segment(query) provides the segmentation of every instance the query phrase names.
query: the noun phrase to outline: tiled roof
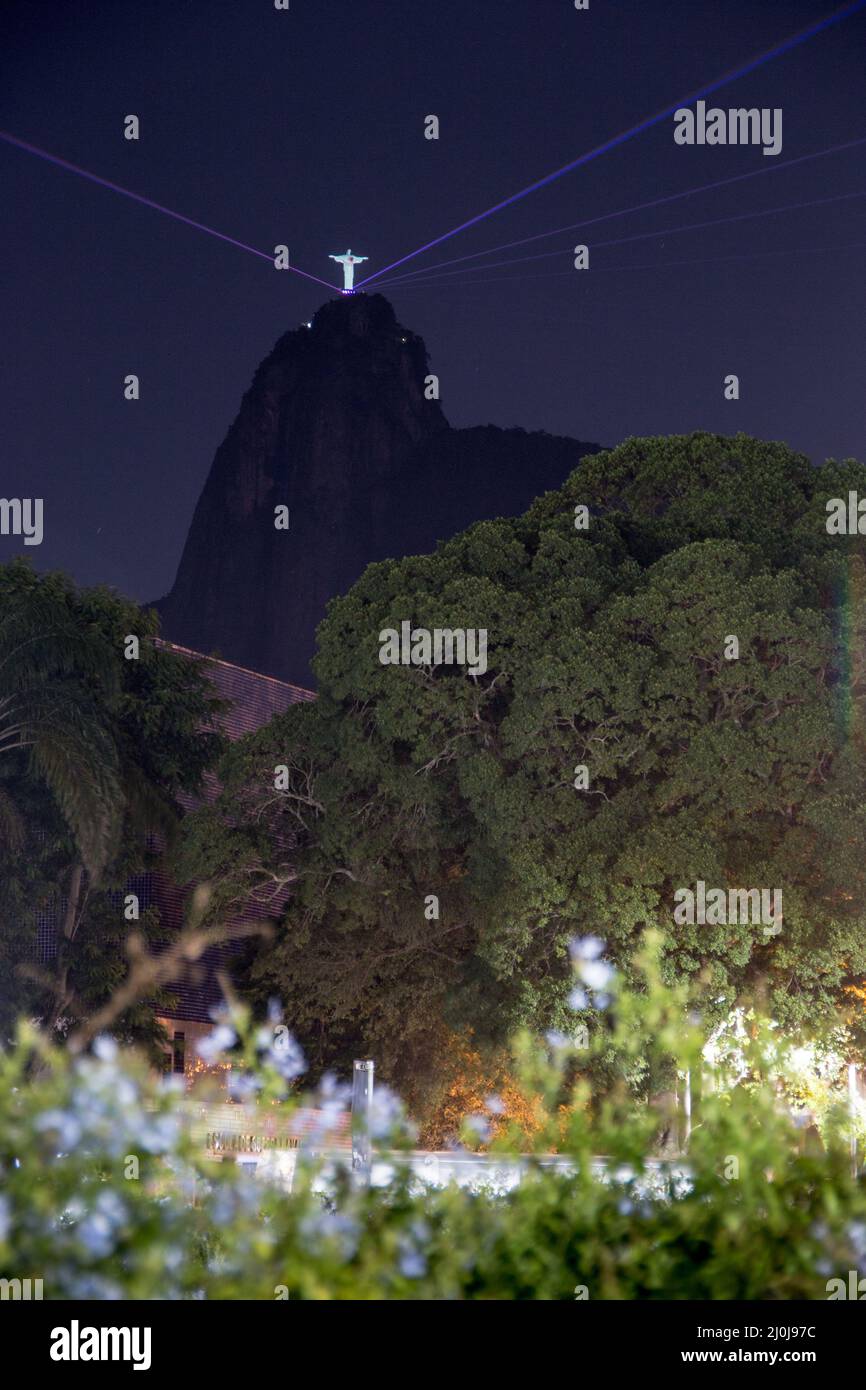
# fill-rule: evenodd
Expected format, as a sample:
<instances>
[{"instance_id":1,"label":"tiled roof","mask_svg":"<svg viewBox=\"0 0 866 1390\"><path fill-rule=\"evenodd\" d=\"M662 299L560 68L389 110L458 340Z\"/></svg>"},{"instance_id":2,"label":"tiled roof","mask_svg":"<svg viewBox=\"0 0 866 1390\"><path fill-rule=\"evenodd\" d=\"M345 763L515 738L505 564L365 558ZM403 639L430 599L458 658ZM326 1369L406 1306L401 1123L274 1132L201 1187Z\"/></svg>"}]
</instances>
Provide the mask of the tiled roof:
<instances>
[{"instance_id":1,"label":"tiled roof","mask_svg":"<svg viewBox=\"0 0 866 1390\"><path fill-rule=\"evenodd\" d=\"M229 703L220 720L224 732L233 741L248 733L254 732L295 703L315 700L315 693L309 690L196 651L162 639L156 639L157 646L203 663L208 677L211 681L218 696Z\"/></svg>"}]
</instances>

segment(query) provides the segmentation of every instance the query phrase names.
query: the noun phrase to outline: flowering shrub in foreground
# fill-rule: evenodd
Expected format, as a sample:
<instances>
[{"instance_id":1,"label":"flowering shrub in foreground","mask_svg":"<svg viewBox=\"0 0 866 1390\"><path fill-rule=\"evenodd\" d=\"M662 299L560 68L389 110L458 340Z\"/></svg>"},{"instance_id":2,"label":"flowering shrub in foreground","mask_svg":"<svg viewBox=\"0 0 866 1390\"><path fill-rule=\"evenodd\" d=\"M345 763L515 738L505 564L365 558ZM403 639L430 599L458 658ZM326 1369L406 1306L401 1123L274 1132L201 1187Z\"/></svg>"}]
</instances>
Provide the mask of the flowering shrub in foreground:
<instances>
[{"instance_id":1,"label":"flowering shrub in foreground","mask_svg":"<svg viewBox=\"0 0 866 1390\"><path fill-rule=\"evenodd\" d=\"M778 1040L750 1042L747 1075L703 1098L687 1152L688 1181L654 1159L660 1112L625 1083L639 1062L651 1077L690 1067L697 1074L703 1035L686 1017L683 997L660 983L652 942L643 957L645 992L628 995L599 963L601 944L575 950L577 1006L597 1008L588 1050L605 1060L610 1085L594 1095L581 1073L588 1049L556 1034L542 1044L524 1035L515 1044L522 1083L537 1099L541 1124L536 1150L569 1155L572 1172L542 1171L534 1154L525 1154L525 1177L514 1191L497 1197L459 1189L425 1190L399 1163L386 1187L367 1189L340 1166L326 1178L316 1162L300 1160L291 1194L205 1158L188 1136L182 1091L172 1078L156 1078L142 1059L102 1038L87 1056L54 1049L29 1025L21 1025L16 1046L0 1055L0 1278L42 1278L45 1299L489 1299L658 1298L825 1299L831 1279L866 1270L866 1194L850 1174L847 1119L842 1111L824 1117L825 1153L803 1154L788 1107L779 1099L786 1058ZM301 1052L280 1025L257 1026L237 1007L220 1022L208 1051L230 1050L234 1093L263 1105L296 1104ZM373 1133L389 1150L411 1145L411 1135L386 1094ZM331 1079L314 1101L327 1120L346 1099ZM492 1142L493 1151L513 1152L518 1136L504 1131ZM484 1129L483 1116L467 1132Z\"/></svg>"}]
</instances>

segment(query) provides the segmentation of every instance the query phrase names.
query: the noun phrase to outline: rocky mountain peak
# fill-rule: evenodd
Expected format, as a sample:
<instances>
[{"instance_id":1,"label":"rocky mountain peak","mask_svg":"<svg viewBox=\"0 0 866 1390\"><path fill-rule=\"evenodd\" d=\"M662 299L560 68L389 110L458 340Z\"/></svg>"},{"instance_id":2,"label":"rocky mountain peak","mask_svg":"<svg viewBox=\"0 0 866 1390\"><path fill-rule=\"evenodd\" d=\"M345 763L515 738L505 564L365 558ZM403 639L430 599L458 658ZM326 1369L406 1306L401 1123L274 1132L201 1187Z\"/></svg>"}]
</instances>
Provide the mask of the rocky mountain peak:
<instances>
[{"instance_id":1,"label":"rocky mountain peak","mask_svg":"<svg viewBox=\"0 0 866 1390\"><path fill-rule=\"evenodd\" d=\"M430 368L424 340L400 324L384 295L358 293L327 301L308 324L285 333L260 365L215 459L198 502L172 591L158 603L165 637L205 652L216 650L236 663L301 684L309 684L315 631L330 598L346 590L371 561L428 549L477 519L522 511L536 493L559 485L583 455L597 447L516 430L453 430L425 385ZM276 508L289 508L288 530L275 526Z\"/></svg>"}]
</instances>

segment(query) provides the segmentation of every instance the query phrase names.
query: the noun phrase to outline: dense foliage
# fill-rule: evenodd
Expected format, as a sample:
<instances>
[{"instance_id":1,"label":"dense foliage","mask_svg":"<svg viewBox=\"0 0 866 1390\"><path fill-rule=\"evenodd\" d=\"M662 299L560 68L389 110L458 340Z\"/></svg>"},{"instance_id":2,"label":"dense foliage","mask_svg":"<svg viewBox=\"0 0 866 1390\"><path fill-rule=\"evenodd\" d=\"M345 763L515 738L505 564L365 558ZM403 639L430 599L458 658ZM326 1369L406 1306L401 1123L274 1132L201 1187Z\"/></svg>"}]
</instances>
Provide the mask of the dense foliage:
<instances>
[{"instance_id":1,"label":"dense foliage","mask_svg":"<svg viewBox=\"0 0 866 1390\"><path fill-rule=\"evenodd\" d=\"M824 1154L805 1154L784 1095L787 1057L777 1043L747 1042L736 1069L718 1071L682 1165L653 1162L660 1116L635 1100L626 1078L628 1058L643 1057L659 1072L697 1067L703 1033L684 1022L684 992L663 987L651 948L638 965L642 993L625 993L607 969L603 1034L592 1045L619 1059L611 1083L602 1092L588 1085L581 1053L559 1038L544 1047L525 1034L517 1043L519 1073L540 1118L536 1155L555 1146L570 1159L570 1170L555 1174L526 1153L522 1181L509 1191L486 1190L426 1189L399 1162L383 1185L366 1187L344 1165L329 1173L312 1159L300 1162L290 1194L208 1158L192 1144L177 1079L156 1077L133 1055L102 1039L86 1057L51 1046L28 1025L16 1048L0 1054L0 1278L42 1278L45 1298L466 1299L826 1299L838 1280L866 1267L866 1193L850 1175L845 1112L827 1113ZM212 1042L228 1050L236 1093L257 1094L262 1108L292 1105L303 1060L274 1016L270 1025L252 1025L243 1009L223 1018ZM390 1147L412 1141L396 1120L393 1097L381 1096L372 1133ZM578 985L598 979L600 941L576 946ZM329 1080L317 1095L324 1145L339 1089ZM516 1137L506 1131L493 1148L513 1149ZM35 1057L41 1061L36 1081L26 1081ZM488 1113L498 1113L497 1097L488 1097Z\"/></svg>"},{"instance_id":2,"label":"dense foliage","mask_svg":"<svg viewBox=\"0 0 866 1390\"><path fill-rule=\"evenodd\" d=\"M827 498L866 493L866 468L854 462L815 467L782 445L699 435L635 440L586 459L560 491L546 494L522 517L479 523L428 555L373 565L330 610L319 630L319 700L297 706L231 750L222 768L225 796L190 825L187 867L216 882L215 909L255 888L280 918L280 930L253 965L253 989L280 994L300 1035L321 1061L373 1054L407 1094L436 1085L449 1072L452 1031L472 1024L477 1045L500 1042L518 1027L563 1027L567 1014L567 940L576 933L603 930L613 959L627 968L637 938L651 924L663 930L665 977L687 982L710 1027L736 1003L758 1002L794 1035L851 1017L855 988L866 970L865 881L857 828L864 812L864 564L861 538L827 534ZM379 632L407 621L424 628L487 628L488 670L474 677L458 666L381 665ZM674 894L700 881L712 887L780 889L785 925L774 935L752 922L676 924ZM288 784L275 791L275 768L287 766ZM574 788L578 766L587 768L588 788ZM731 635L739 641L739 659L726 659ZM587 529L575 527L581 506L589 508Z\"/></svg>"},{"instance_id":3,"label":"dense foliage","mask_svg":"<svg viewBox=\"0 0 866 1390\"><path fill-rule=\"evenodd\" d=\"M144 908L136 920L124 914L124 893L153 858L147 836L158 832L163 844L172 839L179 819L177 793L196 790L223 743L212 727L217 704L200 670L185 657L154 645L156 618L106 588L78 589L60 573L38 574L21 561L0 568L0 1036L9 1037L16 1015L27 1013L63 1034L110 997L128 969L124 943L132 930L151 942L160 936L157 910ZM152 1000L123 1017L119 1034L139 1037L154 1033ZM39 922L57 950L40 962L37 947ZM138 637L138 656L126 659L128 636Z\"/></svg>"}]
</instances>

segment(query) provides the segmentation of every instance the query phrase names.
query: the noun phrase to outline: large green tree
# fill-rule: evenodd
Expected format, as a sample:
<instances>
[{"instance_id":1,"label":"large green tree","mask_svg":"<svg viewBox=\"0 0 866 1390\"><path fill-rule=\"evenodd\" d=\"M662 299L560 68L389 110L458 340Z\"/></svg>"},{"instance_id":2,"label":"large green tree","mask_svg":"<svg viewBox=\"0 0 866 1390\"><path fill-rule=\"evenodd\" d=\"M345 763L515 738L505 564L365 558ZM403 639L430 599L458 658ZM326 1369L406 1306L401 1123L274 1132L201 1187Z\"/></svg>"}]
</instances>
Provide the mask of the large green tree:
<instances>
[{"instance_id":1,"label":"large green tree","mask_svg":"<svg viewBox=\"0 0 866 1390\"><path fill-rule=\"evenodd\" d=\"M171 845L179 821L178 792L195 792L223 744L212 723L218 706L209 683L190 660L155 644L157 617L105 588L80 589L60 573L39 574L21 561L0 568L0 1028L7 1036L15 1015L25 1011L63 1032L103 1002L127 972L124 943L131 926L123 911L123 893L129 878L154 864L152 847ZM153 1037L153 1008L142 1004L123 1020L120 1030L130 1036ZM146 940L160 937L158 912L147 908L135 926ZM40 963L37 940L40 921L55 951ZM138 637L138 657L127 660L127 637Z\"/></svg>"},{"instance_id":2,"label":"large green tree","mask_svg":"<svg viewBox=\"0 0 866 1390\"><path fill-rule=\"evenodd\" d=\"M662 927L668 977L687 980L708 1027L736 1002L758 1001L789 1030L814 1030L844 1014L866 969L866 882L859 840L866 799L863 720L866 583L862 538L828 535L826 499L866 491L866 468L853 461L816 466L782 445L702 434L635 440L584 460L561 490L544 495L522 517L480 523L428 555L372 565L346 595L333 602L318 634L319 701L296 707L232 749L222 765L223 796L190 821L186 865L218 882L215 909L250 892L274 903L280 930L251 967L252 988L281 995L295 1026L321 1060L345 1060L358 1047L377 1056L403 1087L441 1060L451 1025L470 1022L479 1038L503 1038L519 1024L573 1028L567 942L589 932L606 940L608 957L626 970L647 925ZM488 671L381 664L379 633L408 619L415 628L485 628L489 635ZM700 881L711 887L780 889L783 896L783 929L774 936L755 923L677 925L674 894ZM288 786L274 785L278 765L289 768ZM586 790L574 787L580 766L589 772Z\"/></svg>"}]
</instances>

